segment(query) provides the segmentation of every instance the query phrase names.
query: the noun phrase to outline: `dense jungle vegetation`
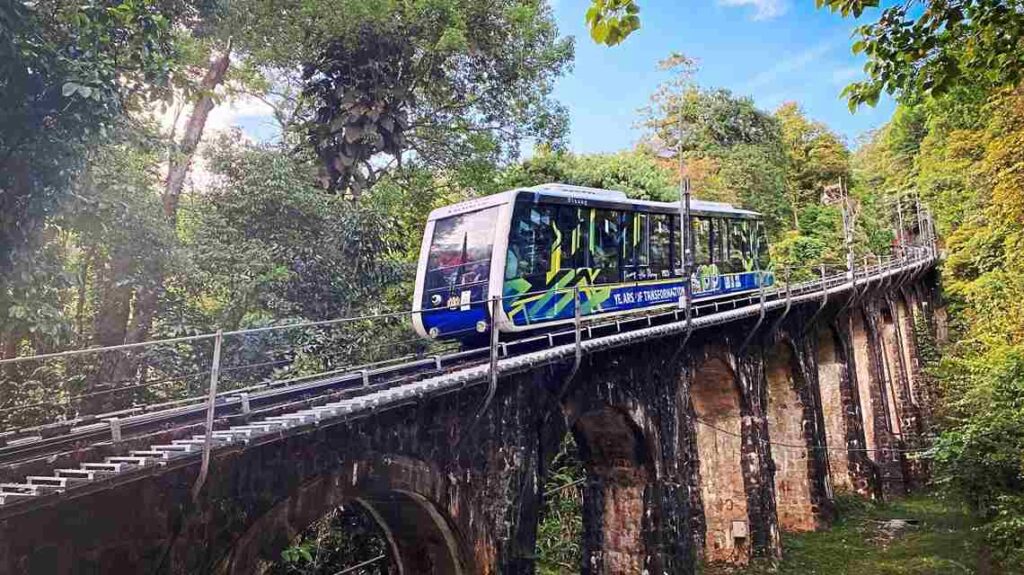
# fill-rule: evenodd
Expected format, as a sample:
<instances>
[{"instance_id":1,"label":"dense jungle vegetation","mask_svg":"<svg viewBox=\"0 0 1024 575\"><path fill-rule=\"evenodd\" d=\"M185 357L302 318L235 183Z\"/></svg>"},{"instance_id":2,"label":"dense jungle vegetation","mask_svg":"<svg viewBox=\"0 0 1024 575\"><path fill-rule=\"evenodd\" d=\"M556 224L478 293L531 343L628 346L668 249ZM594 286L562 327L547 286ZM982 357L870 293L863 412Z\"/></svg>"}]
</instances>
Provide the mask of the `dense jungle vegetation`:
<instances>
[{"instance_id":1,"label":"dense jungle vegetation","mask_svg":"<svg viewBox=\"0 0 1024 575\"><path fill-rule=\"evenodd\" d=\"M919 197L936 217L945 254L942 275L950 332L930 351L928 373L943 396L935 415L934 486L970 506L985 544L1008 564L1024 562L1024 89L1024 7L1016 0L911 1L888 9L861 28L852 49L867 54L867 79L846 89L852 107L874 103L884 89L901 102L889 123L862 142L851 143L803 113L798 102L762 111L745 95L703 84L692 59L673 53L661 63L666 82L636 116L646 133L638 147L612 154L580 155L565 149L568 113L550 94L557 78L571 71L574 40L560 35L544 0L235 0L0 0L0 278L0 358L238 328L408 310L422 226L429 210L465 198L548 181L621 189L638 198L678 199L680 150L697 197L731 202L766 213L776 266L809 265L843 259L842 213L820 201L823 188L841 181L849 188L857 215L856 250L860 256L886 253L894 242L895 205L910 213ZM89 394L121 385L132 388L125 402L171 399L202 390L201 377L153 385L164 373L204 369L208 348L180 356L160 355L42 367L0 366L0 427L6 429L121 406ZM233 361L272 360L239 382L282 377L423 349L407 329L363 323L301 336L302 341L254 340L225 350ZM546 489L552 490L540 545L542 567L558 573L578 557L573 488L579 470L568 445ZM281 559L280 572L333 573L351 561L329 538L359 519L342 509L316 526ZM210 110L239 99L258 100L272 110L279 136L257 143L236 131L206 130ZM632 0L596 0L586 16L596 41L616 45L641 26ZM817 0L840 17L861 14L872 0ZM300 344L301 353L277 354L283 344ZM538 144L523 160L519 148L526 141Z\"/></svg>"}]
</instances>

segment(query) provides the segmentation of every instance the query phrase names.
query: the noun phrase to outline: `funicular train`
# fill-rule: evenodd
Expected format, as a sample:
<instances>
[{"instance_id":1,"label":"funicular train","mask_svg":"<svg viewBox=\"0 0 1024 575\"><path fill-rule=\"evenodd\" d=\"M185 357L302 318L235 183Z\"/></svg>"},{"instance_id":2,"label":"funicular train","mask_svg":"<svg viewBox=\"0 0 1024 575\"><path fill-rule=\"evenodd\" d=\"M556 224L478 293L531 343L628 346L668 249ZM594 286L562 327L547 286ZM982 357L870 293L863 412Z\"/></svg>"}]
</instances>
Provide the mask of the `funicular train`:
<instances>
[{"instance_id":1,"label":"funicular train","mask_svg":"<svg viewBox=\"0 0 1024 575\"><path fill-rule=\"evenodd\" d=\"M473 341L496 325L503 337L574 322L577 286L581 317L609 316L676 305L688 288L693 301L727 297L773 284L762 215L724 203L690 200L690 223L693 251L690 280L683 277L679 204L629 199L623 192L552 183L503 192L434 210L428 217L418 265L413 308L415 329L425 338ZM492 323L491 299L502 298Z\"/></svg>"}]
</instances>

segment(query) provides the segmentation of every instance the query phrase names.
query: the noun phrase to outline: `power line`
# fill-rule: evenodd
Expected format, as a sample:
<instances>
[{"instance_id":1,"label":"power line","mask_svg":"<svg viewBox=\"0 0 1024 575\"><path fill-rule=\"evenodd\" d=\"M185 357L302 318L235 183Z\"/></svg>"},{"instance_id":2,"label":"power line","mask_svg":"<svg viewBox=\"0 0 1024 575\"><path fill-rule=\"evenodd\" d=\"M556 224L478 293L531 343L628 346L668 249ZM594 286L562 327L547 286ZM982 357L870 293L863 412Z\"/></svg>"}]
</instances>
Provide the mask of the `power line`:
<instances>
[{"instance_id":1,"label":"power line","mask_svg":"<svg viewBox=\"0 0 1024 575\"><path fill-rule=\"evenodd\" d=\"M781 447L814 451L834 451L857 452L881 452L904 453L918 453L930 451L930 448L907 449L889 448L844 448L824 446L810 446L778 442L774 442L770 440L761 439L762 444L777 447ZM723 429L700 418L695 418L695 421L718 432L741 439L744 439L742 434Z\"/></svg>"}]
</instances>

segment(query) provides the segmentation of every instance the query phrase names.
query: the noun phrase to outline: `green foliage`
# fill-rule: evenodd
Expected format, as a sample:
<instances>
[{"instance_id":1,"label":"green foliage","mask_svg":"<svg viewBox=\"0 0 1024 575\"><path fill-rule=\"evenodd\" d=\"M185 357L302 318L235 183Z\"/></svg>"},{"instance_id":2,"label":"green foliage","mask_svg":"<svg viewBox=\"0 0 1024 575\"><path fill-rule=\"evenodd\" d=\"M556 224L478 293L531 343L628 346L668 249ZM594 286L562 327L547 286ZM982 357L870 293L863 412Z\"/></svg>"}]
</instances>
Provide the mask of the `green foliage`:
<instances>
[{"instance_id":1,"label":"green foliage","mask_svg":"<svg viewBox=\"0 0 1024 575\"><path fill-rule=\"evenodd\" d=\"M756 560L746 567L727 571L735 575L796 575L815 574L848 575L963 575L974 573L1018 573L1013 564L993 565L976 530L978 522L962 505L937 497L918 496L878 503L868 502L861 498L849 496L836 498L839 516L829 529L805 533L786 533L782 540L783 555L781 560ZM916 520L916 525L897 532L885 529L882 523L893 519ZM721 572L705 568L704 573L709 574Z\"/></svg>"},{"instance_id":2,"label":"green foliage","mask_svg":"<svg viewBox=\"0 0 1024 575\"><path fill-rule=\"evenodd\" d=\"M773 145L739 144L710 156L691 156L692 172L697 178L695 184L698 196L711 200L726 201L764 214L770 238L775 240L788 228L792 219L791 214L792 207L786 197L786 168L779 149Z\"/></svg>"},{"instance_id":3,"label":"green foliage","mask_svg":"<svg viewBox=\"0 0 1024 575\"><path fill-rule=\"evenodd\" d=\"M639 7L634 0L592 0L591 7L586 11L585 20L593 40L598 43L613 46L619 44L632 33L640 28Z\"/></svg>"},{"instance_id":4,"label":"green foliage","mask_svg":"<svg viewBox=\"0 0 1024 575\"><path fill-rule=\"evenodd\" d=\"M775 114L780 126L783 145L786 152L787 174L786 187L796 225L799 225L799 213L802 206L816 204L824 187L844 181L849 182L849 152L838 136L821 123L808 120L797 104L791 102L781 106Z\"/></svg>"},{"instance_id":5,"label":"green foliage","mask_svg":"<svg viewBox=\"0 0 1024 575\"><path fill-rule=\"evenodd\" d=\"M545 496L537 533L537 571L543 575L552 575L570 572L577 572L582 564L582 482L587 475L578 456L578 450L571 433L566 435L556 455L549 466L543 488Z\"/></svg>"},{"instance_id":6,"label":"green foliage","mask_svg":"<svg viewBox=\"0 0 1024 575\"><path fill-rule=\"evenodd\" d=\"M336 509L304 530L289 547L282 551L280 560L266 572L274 575L331 575L382 555L389 556L389 547L384 534L370 515L359 504L346 504ZM397 569L391 560L386 558L366 566L355 572L363 575L396 573Z\"/></svg>"},{"instance_id":7,"label":"green foliage","mask_svg":"<svg viewBox=\"0 0 1024 575\"><path fill-rule=\"evenodd\" d=\"M675 52L659 64L673 75L652 94L651 104L642 111L647 132L645 145L658 153L668 166L678 162L678 151L683 151L687 175L697 196L705 199L729 202L764 213L770 234L774 238L779 236L791 221L792 207L785 204L786 173L785 156L779 123L773 116L757 109L750 98L736 96L727 90L702 88L694 83L695 61Z\"/></svg>"},{"instance_id":8,"label":"green foliage","mask_svg":"<svg viewBox=\"0 0 1024 575\"><path fill-rule=\"evenodd\" d=\"M944 382L947 396L961 398L950 405L948 415L957 419L941 436L934 449L936 468L946 489L968 503L988 521L981 529L998 555L1009 564L1019 564L1024 555L1024 548L1021 544L1024 527L1020 519L1024 497L1024 364L1024 350L1005 348L988 352L975 359L952 358L944 361L938 372Z\"/></svg>"},{"instance_id":9,"label":"green foliage","mask_svg":"<svg viewBox=\"0 0 1024 575\"><path fill-rule=\"evenodd\" d=\"M369 207L353 206L336 196L326 195L315 185L315 168L296 162L277 151L254 148L235 148L222 139L210 165L213 173L222 177L219 184L189 209L192 221L186 231L187 243L197 274L192 278L197 288L214 297L198 297L199 301L216 301L219 326L237 326L245 314L322 319L347 315L356 310L370 311L384 287L399 279L402 270L395 260L397 246L389 243L389 220Z\"/></svg>"},{"instance_id":10,"label":"green foliage","mask_svg":"<svg viewBox=\"0 0 1024 575\"><path fill-rule=\"evenodd\" d=\"M644 150L627 151L609 154L580 155L539 147L530 159L511 167L500 176L494 191L551 182L556 182L623 191L633 198L666 201L678 200L678 184L674 182L672 172L650 153Z\"/></svg>"},{"instance_id":11,"label":"green foliage","mask_svg":"<svg viewBox=\"0 0 1024 575\"><path fill-rule=\"evenodd\" d=\"M965 501L987 522L980 528L997 557L1016 565L1024 555L1019 517L1024 489L1024 325L1020 320L1024 312L1024 211L1024 178L1019 174L1024 138L1024 93L1021 89L988 91L983 86L959 87L945 94L902 106L887 125L857 154L858 172L870 174L869 181L898 201L917 194L929 203L945 236L946 260L943 267L943 284L949 312L951 338L938 361L933 345L922 346L929 351L929 376L936 379L942 400L936 405L941 435L932 452L938 481L951 495Z\"/></svg>"},{"instance_id":12,"label":"green foliage","mask_svg":"<svg viewBox=\"0 0 1024 575\"><path fill-rule=\"evenodd\" d=\"M95 1L75 2L55 1L3 4L3 33L0 40L0 99L4 104L0 109L0 274L7 274L15 251L29 244L46 218L67 194L70 180L81 165L86 148L103 138L124 110L139 106L142 100L164 87L173 65L172 25L181 6L168 7L149 0L130 0L113 4Z\"/></svg>"},{"instance_id":13,"label":"green foliage","mask_svg":"<svg viewBox=\"0 0 1024 575\"><path fill-rule=\"evenodd\" d=\"M923 97L943 94L960 85L969 84L990 87L1014 85L1021 79L1024 68L1024 13L1017 2L1000 0L967 0L956 2L941 0L917 0L895 4L884 9L877 20L857 27L860 39L853 44L853 52L866 54L868 61L864 68L869 79L849 85L844 91L852 110L862 104L875 105L883 91L910 101ZM816 0L818 7L826 6L846 16L859 17L865 8L878 6L878 0Z\"/></svg>"},{"instance_id":14,"label":"green foliage","mask_svg":"<svg viewBox=\"0 0 1024 575\"><path fill-rule=\"evenodd\" d=\"M243 41L274 66L284 68L303 67L303 93L299 112L307 142L321 160L328 189L358 197L395 166L413 162L438 172L473 162L504 162L516 157L521 139L528 137L545 142L559 143L567 130L567 113L550 98L554 80L566 70L573 55L573 40L559 37L549 6L534 0L455 0L370 3L354 0L343 2L270 2L266 0L246 0L246 10L266 17L250 19L242 33ZM267 37L281 38L282 44L261 48L255 47ZM346 15L341 20L330 15Z\"/></svg>"},{"instance_id":15,"label":"green foliage","mask_svg":"<svg viewBox=\"0 0 1024 575\"><path fill-rule=\"evenodd\" d=\"M653 95L651 106L645 110L645 126L665 150L679 150L680 132L680 122L683 130L683 148L686 152L707 154L739 145L755 145L778 146L780 142L779 124L772 116L756 108L751 98L737 96L725 89L707 89L694 86L683 86L681 92L659 90Z\"/></svg>"}]
</instances>

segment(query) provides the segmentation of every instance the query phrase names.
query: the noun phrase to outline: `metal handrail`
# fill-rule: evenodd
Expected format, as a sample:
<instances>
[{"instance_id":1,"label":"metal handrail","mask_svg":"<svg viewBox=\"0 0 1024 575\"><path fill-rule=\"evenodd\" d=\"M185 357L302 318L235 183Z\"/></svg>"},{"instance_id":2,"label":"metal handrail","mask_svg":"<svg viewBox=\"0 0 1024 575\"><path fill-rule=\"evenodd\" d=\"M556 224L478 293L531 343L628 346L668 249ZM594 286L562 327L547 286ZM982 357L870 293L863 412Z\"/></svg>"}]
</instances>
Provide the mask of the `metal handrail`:
<instances>
[{"instance_id":1,"label":"metal handrail","mask_svg":"<svg viewBox=\"0 0 1024 575\"><path fill-rule=\"evenodd\" d=\"M543 354L547 362L559 357L575 358L609 346L613 347L633 341L637 338L658 337L677 333L689 335L693 329L700 329L778 309L787 304L780 294L788 292L791 304L822 301L817 292L824 286L825 295L850 290L852 281L842 273L820 280L788 284L784 290L779 286L773 293L763 289L758 305L753 305L753 293L739 299L731 310L680 320L679 310L671 311L657 310L646 317L646 325L619 336L601 336L596 339L593 331L621 325L621 320L615 319L601 323L595 322L587 327L588 339L584 342L582 336L582 326L536 337L534 341L548 340L553 347ZM208 400L201 405L147 413L120 419L116 423L116 433L120 436L121 428L148 421L158 421L189 414L210 413L213 406L216 416L222 408L237 410L244 402L259 400L259 393L243 399L236 394L222 402ZM468 359L489 349L485 348L447 355L466 373L481 373L484 381L509 372L509 366L518 371L534 364L536 353L530 352L511 358L505 344L501 344L501 351L511 363L504 361L487 365L485 369L473 368ZM934 259L931 250L922 250L904 258L894 259L860 270L856 274L868 279L877 272L880 281L900 273L919 274L928 268L923 264ZM290 398L297 392L317 397L342 382L361 380L364 373L347 373L291 386L286 386L265 397ZM424 358L411 363L380 370L381 374L389 374L403 369L412 363L435 366L435 358ZM111 436L115 434L115 423L103 422L87 427L93 435L97 429L109 429ZM555 340L569 335L573 334L574 344L555 346ZM651 318L666 319L672 323L655 325L651 324ZM296 403L293 399L290 403L274 404L282 407ZM471 385L471 377L461 385ZM643 320L642 316L629 321ZM440 367L441 361L437 359L436 366ZM740 307L746 301L746 307Z\"/></svg>"},{"instance_id":2,"label":"metal handrail","mask_svg":"<svg viewBox=\"0 0 1024 575\"><path fill-rule=\"evenodd\" d=\"M99 354L119 350L134 349L146 346L155 346L198 341L216 338L218 334L214 333L173 338L99 348L90 348L6 359L0 361L0 365L29 361L39 361L56 358L92 353ZM827 301L828 288L844 281L843 273L825 277L824 266L821 266L822 277L818 280L793 283L789 281L777 283L767 290L761 281L757 293L759 300L776 299L785 294L787 299L810 292L824 291L824 301ZM220 337L246 335L277 330L308 328L349 322L375 320L408 316L423 313L422 309L373 315L355 316L322 321L304 322L222 332ZM916 249L909 245L904 251L908 253L902 258L887 257L883 262L882 258L876 258L878 263L854 270L849 279L856 289L859 278L864 277L870 286L870 278L874 273L884 269L889 269L898 263L906 265L932 257L932 250L924 248ZM660 304L654 308L638 309L633 317L644 317L671 304ZM744 301L751 302L753 293L741 293L729 302L734 306ZM271 385L280 385L272 381L267 381L246 388L223 393L237 393L244 390L259 389ZM579 298L580 290L579 286L555 290L555 294L573 291L574 299ZM693 311L700 312L711 307L703 299L693 306ZM499 303L508 298L523 297L523 293L514 295L496 296L490 300ZM602 321L601 315L588 319L588 323ZM325 372L302 377L302 379L323 376ZM581 315L578 302L573 305L576 309L574 314ZM199 397L175 401L199 401ZM571 320L575 323L582 323L583 318ZM67 425L68 421L63 421L59 424ZM117 391L116 387L109 391ZM717 302L714 309L718 309ZM550 293L546 291L538 293Z\"/></svg>"}]
</instances>

